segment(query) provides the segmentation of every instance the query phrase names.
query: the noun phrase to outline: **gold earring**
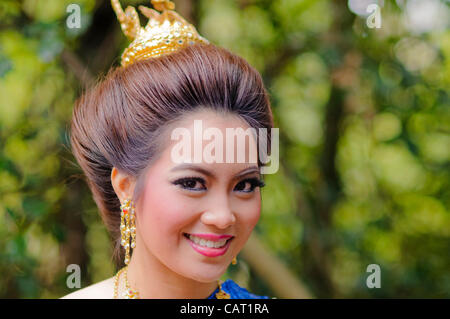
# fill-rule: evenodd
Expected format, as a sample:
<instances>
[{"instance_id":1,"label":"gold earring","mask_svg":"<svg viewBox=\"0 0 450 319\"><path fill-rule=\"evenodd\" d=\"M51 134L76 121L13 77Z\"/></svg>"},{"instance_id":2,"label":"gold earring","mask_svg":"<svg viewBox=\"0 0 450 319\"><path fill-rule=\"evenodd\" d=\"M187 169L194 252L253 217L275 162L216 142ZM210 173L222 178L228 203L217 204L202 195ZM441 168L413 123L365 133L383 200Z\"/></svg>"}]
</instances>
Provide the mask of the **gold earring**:
<instances>
[{"instance_id":1,"label":"gold earring","mask_svg":"<svg viewBox=\"0 0 450 319\"><path fill-rule=\"evenodd\" d=\"M136 246L135 238L136 236L135 218L134 205L131 199L127 199L120 207L121 209L121 223L120 227L121 235L121 244L125 249L125 259L124 261L127 266L130 260L130 246L133 250ZM129 243L131 238L131 244Z\"/></svg>"},{"instance_id":2,"label":"gold earring","mask_svg":"<svg viewBox=\"0 0 450 319\"><path fill-rule=\"evenodd\" d=\"M236 256L235 256L232 261L231 263L234 265L238 264L237 263L237 261Z\"/></svg>"}]
</instances>

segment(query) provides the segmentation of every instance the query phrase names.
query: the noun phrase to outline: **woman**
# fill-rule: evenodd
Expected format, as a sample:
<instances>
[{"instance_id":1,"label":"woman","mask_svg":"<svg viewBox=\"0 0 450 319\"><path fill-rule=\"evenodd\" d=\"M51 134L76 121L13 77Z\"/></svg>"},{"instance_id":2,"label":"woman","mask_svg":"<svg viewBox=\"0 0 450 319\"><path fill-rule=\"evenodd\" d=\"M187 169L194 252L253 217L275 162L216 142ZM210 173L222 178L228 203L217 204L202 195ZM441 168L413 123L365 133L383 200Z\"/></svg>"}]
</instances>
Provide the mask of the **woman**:
<instances>
[{"instance_id":1,"label":"woman","mask_svg":"<svg viewBox=\"0 0 450 319\"><path fill-rule=\"evenodd\" d=\"M226 50L210 44L198 35L190 35L188 44L174 38L179 47L170 47L170 52L160 53L169 47L161 45L151 51L136 38L150 30L147 28L135 33L135 20L123 20L134 16L132 10L124 16L116 0L112 3L126 34L135 40L122 56L122 66L111 71L104 80L75 103L71 129L71 141L74 154L83 171L105 224L115 242L115 255L123 258L126 265L113 277L65 296L71 298L269 298L252 294L229 279L222 283L218 280L243 247L259 219L261 204L260 188L264 185L260 177L261 160L254 163L235 161L220 162L207 160L193 161L196 150L203 154L241 152L249 159L251 152L258 152L257 142L231 149L223 143L212 152L195 138L185 151L182 162L176 160L175 148L179 149L174 133L180 130L190 136L196 136L198 122L205 129L212 129L226 137L227 129L273 128L273 121L268 96L259 73L244 60ZM173 5L168 1L152 1L155 7L163 12L159 17L149 8L139 8L151 19L152 31L164 25L164 19L170 19L173 26L186 22L172 11ZM157 38L167 44L167 40L153 35L153 39ZM179 35L178 31L171 29L167 31ZM126 57L141 57L134 61ZM270 148L270 135L267 139Z\"/></svg>"}]
</instances>

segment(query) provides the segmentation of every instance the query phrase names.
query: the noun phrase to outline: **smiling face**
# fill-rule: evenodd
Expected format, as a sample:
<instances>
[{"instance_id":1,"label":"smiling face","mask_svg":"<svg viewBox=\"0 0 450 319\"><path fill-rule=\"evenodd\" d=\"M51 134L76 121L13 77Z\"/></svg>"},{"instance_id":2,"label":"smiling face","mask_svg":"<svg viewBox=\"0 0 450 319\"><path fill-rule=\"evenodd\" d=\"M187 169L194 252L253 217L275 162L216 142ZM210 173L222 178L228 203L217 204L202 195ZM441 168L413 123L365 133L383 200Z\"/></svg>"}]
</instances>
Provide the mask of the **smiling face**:
<instances>
[{"instance_id":1,"label":"smiling face","mask_svg":"<svg viewBox=\"0 0 450 319\"><path fill-rule=\"evenodd\" d=\"M256 163L208 163L204 160L200 163L181 164L174 162L170 152L177 142L170 139L170 133L165 148L159 157L146 172L143 191L136 209L137 247L141 252L144 247L146 251L172 271L182 276L206 283L219 279L229 265L231 261L239 252L247 241L260 216L261 203L259 170ZM219 115L212 111L202 110L185 117L175 125L186 128L194 136L194 120L202 120L203 128L218 128L225 138L226 128L250 128L245 122L235 115ZM254 151L253 146L247 144L240 151L246 152L247 158L250 150ZM223 246L224 242L228 237L221 238L222 234L232 236ZM227 150L224 142L223 153ZM208 142L203 142L204 148Z\"/></svg>"}]
</instances>

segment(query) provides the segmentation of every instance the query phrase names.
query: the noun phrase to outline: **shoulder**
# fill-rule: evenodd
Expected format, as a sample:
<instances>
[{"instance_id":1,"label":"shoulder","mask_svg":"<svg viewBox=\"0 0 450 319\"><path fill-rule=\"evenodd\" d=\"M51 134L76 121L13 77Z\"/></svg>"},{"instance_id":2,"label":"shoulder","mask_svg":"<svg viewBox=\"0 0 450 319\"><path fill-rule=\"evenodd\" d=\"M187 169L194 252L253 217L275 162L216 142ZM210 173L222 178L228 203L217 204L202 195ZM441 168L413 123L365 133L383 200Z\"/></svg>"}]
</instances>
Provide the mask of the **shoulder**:
<instances>
[{"instance_id":1,"label":"shoulder","mask_svg":"<svg viewBox=\"0 0 450 319\"><path fill-rule=\"evenodd\" d=\"M62 297L60 299L113 299L114 281L114 277L112 277L97 283L84 288L78 290Z\"/></svg>"},{"instance_id":2,"label":"shoulder","mask_svg":"<svg viewBox=\"0 0 450 319\"><path fill-rule=\"evenodd\" d=\"M247 289L240 286L232 280L228 279L222 284L222 288L227 292L231 294L230 295L231 299L271 299L267 296L261 296L250 293Z\"/></svg>"}]
</instances>

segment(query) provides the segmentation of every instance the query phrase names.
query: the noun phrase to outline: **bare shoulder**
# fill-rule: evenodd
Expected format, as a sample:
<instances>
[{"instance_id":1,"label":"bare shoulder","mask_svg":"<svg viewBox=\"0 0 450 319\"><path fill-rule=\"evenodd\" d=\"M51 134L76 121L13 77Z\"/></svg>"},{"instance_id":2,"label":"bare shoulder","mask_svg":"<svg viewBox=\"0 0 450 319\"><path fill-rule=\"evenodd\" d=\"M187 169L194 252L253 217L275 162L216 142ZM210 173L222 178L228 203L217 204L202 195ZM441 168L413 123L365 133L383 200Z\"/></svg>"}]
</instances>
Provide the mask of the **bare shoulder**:
<instances>
[{"instance_id":1,"label":"bare shoulder","mask_svg":"<svg viewBox=\"0 0 450 319\"><path fill-rule=\"evenodd\" d=\"M113 297L114 281L114 277L112 277L107 279L89 286L78 290L62 297L59 299L112 299Z\"/></svg>"}]
</instances>

